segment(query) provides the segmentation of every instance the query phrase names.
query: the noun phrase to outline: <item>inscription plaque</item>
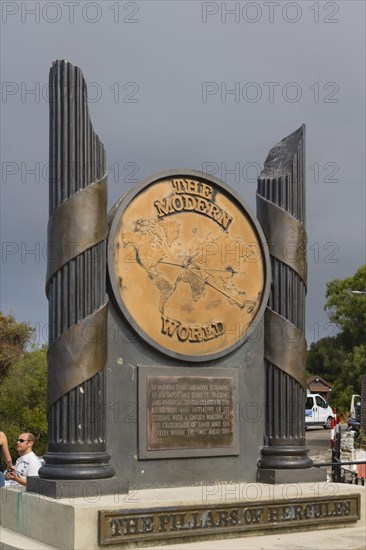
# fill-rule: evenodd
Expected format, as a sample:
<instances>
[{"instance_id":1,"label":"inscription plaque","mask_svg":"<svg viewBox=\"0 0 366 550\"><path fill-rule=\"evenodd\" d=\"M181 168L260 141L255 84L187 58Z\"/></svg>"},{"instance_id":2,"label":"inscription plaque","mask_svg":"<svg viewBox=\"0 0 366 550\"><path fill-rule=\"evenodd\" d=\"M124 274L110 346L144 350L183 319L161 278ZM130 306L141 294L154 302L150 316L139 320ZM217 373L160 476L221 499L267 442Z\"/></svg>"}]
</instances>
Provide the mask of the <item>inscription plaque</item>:
<instances>
[{"instance_id":1,"label":"inscription plaque","mask_svg":"<svg viewBox=\"0 0 366 550\"><path fill-rule=\"evenodd\" d=\"M226 537L266 530L287 531L292 529L326 527L352 523L360 519L360 494L343 496L293 499L285 501L264 501L257 503L244 502L222 503L192 506L177 505L173 507L149 508L133 510L99 511L99 545L108 545L139 541L165 541L169 539L190 540L195 537L208 538Z\"/></svg>"},{"instance_id":2,"label":"inscription plaque","mask_svg":"<svg viewBox=\"0 0 366 550\"><path fill-rule=\"evenodd\" d=\"M238 370L221 368L195 369L195 375L188 375L185 368L151 367L139 367L139 458L162 458L184 456L204 456L239 455L238 422L235 416L235 409L238 403Z\"/></svg>"}]
</instances>

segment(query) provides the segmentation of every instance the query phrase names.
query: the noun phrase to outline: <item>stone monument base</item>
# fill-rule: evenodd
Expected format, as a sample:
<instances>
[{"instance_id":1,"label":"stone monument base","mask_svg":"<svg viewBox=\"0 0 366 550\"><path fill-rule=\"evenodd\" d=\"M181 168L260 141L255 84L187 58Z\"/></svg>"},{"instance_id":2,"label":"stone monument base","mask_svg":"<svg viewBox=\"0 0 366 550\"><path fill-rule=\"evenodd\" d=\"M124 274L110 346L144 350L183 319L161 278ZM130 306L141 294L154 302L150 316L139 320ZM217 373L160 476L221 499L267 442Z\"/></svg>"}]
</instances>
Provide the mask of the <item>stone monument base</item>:
<instances>
[{"instance_id":1,"label":"stone monument base","mask_svg":"<svg viewBox=\"0 0 366 550\"><path fill-rule=\"evenodd\" d=\"M34 548L105 550L133 547L148 547L167 544L172 545L211 539L223 539L316 529L328 529L338 527L362 527L365 523L365 488L350 485L327 483L295 483L276 485L250 482L234 484L212 482L202 486L166 489L140 490L130 490L129 494L117 494L106 496L86 495L82 498L53 499L39 494L9 489L1 489L1 522L8 540L14 533L14 543L1 548L24 548L24 536L34 542ZM16 544L16 536L23 537L23 543Z\"/></svg>"}]
</instances>

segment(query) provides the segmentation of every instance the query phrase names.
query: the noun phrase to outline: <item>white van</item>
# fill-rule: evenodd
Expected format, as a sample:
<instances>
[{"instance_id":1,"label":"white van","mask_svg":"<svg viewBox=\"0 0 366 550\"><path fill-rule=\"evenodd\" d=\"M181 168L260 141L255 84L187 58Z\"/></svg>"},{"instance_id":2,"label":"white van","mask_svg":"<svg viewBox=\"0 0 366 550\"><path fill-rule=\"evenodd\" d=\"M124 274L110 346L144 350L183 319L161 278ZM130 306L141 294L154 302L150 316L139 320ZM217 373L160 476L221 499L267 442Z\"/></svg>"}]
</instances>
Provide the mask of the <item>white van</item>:
<instances>
[{"instance_id":1,"label":"white van","mask_svg":"<svg viewBox=\"0 0 366 550\"><path fill-rule=\"evenodd\" d=\"M356 412L361 405L361 396L358 394L353 394L351 400L350 412L351 418L357 419L356 418Z\"/></svg>"},{"instance_id":2,"label":"white van","mask_svg":"<svg viewBox=\"0 0 366 550\"><path fill-rule=\"evenodd\" d=\"M331 408L328 404L323 397L318 394L312 394L308 393L305 406L305 428L312 426L323 426L324 429L330 429L332 419L337 417L336 416Z\"/></svg>"}]
</instances>

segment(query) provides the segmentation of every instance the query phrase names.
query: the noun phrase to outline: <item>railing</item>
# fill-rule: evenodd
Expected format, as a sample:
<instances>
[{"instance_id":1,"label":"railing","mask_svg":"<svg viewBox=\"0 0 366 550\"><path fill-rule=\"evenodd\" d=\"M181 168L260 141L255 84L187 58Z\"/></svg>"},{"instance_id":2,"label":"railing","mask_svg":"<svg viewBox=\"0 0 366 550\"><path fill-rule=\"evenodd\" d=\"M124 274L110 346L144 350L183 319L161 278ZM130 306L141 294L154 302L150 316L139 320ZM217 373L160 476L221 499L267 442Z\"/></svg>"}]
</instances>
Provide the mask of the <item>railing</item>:
<instances>
[{"instance_id":1,"label":"railing","mask_svg":"<svg viewBox=\"0 0 366 550\"><path fill-rule=\"evenodd\" d=\"M361 476L358 469L354 471L344 468L344 466L355 465L366 465L366 460L360 461L340 461L341 439L341 433L339 430L335 435L334 444L332 448L332 462L325 462L313 463L313 467L332 467L331 478L331 482L346 483L365 486L365 474L366 468L361 469Z\"/></svg>"},{"instance_id":2,"label":"railing","mask_svg":"<svg viewBox=\"0 0 366 550\"><path fill-rule=\"evenodd\" d=\"M365 465L366 461L343 461L337 460L333 462L325 462L313 463L313 467L332 467L331 480L333 482L342 483L346 483L365 486L365 476L359 476L357 471L353 471L343 468L343 466L350 465Z\"/></svg>"}]
</instances>

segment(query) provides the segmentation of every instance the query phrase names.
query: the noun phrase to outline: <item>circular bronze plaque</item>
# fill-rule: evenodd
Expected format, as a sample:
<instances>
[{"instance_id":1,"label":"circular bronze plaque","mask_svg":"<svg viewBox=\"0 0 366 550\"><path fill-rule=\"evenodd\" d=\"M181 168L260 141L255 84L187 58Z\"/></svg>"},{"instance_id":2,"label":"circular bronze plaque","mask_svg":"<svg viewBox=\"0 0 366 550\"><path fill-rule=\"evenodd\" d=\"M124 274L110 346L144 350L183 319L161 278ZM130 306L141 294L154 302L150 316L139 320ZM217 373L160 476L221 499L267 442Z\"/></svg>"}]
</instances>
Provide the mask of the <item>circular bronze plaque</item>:
<instances>
[{"instance_id":1,"label":"circular bronze plaque","mask_svg":"<svg viewBox=\"0 0 366 550\"><path fill-rule=\"evenodd\" d=\"M180 359L199 361L216 358L228 353L243 343L264 311L269 291L269 259L264 247L262 232L251 211L236 194L220 181L196 171L175 171L160 173L143 182L124 196L116 207L110 233L109 250L109 274L114 295L123 315L141 337L162 352Z\"/></svg>"}]
</instances>

